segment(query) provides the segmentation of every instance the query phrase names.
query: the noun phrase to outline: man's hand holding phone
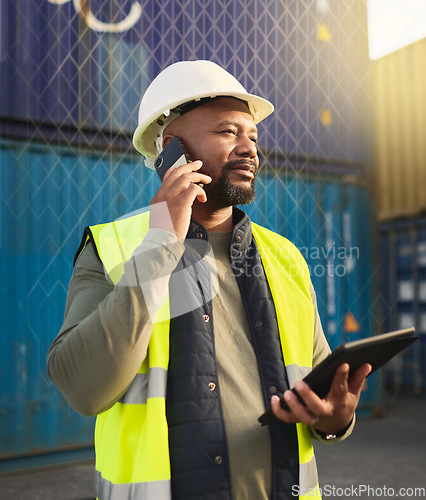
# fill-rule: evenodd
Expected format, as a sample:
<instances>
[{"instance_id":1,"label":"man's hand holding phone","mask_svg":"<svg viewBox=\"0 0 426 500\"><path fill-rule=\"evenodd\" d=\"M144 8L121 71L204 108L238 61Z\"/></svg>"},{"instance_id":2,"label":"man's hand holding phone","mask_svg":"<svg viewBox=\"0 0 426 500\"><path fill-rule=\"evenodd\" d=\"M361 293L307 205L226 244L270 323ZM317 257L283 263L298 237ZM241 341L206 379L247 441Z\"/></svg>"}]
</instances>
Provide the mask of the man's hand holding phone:
<instances>
[{"instance_id":1,"label":"man's hand holding phone","mask_svg":"<svg viewBox=\"0 0 426 500\"><path fill-rule=\"evenodd\" d=\"M206 193L200 184L206 185L212 181L211 177L198 172L202 165L201 160L187 162L183 149L176 148L176 137L169 143L159 157L162 165L157 164L156 169L162 179L162 183L156 194L152 199L150 205L150 228L160 228L174 233L180 241L186 237L189 227L192 211L192 206L196 198L203 203L207 201Z\"/></svg>"}]
</instances>

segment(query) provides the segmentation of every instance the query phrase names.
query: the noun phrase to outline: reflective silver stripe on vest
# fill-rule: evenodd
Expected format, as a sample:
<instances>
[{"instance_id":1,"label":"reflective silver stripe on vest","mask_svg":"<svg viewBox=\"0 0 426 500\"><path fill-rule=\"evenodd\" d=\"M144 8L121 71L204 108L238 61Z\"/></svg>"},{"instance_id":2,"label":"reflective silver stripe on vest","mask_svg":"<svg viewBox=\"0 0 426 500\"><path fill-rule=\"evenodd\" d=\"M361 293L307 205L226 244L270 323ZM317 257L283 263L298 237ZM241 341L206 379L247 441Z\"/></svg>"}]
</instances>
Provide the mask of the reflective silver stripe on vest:
<instances>
[{"instance_id":1,"label":"reflective silver stripe on vest","mask_svg":"<svg viewBox=\"0 0 426 500\"><path fill-rule=\"evenodd\" d=\"M129 404L146 404L148 398L160 397L166 398L167 372L164 368L156 367L152 367L147 374L141 373L137 374L126 392L119 401L120 403Z\"/></svg>"},{"instance_id":2,"label":"reflective silver stripe on vest","mask_svg":"<svg viewBox=\"0 0 426 500\"><path fill-rule=\"evenodd\" d=\"M99 471L95 471L95 491L96 497L100 500L171 500L171 487L170 480L156 481L152 481L140 483L134 483L114 484L104 479Z\"/></svg>"},{"instance_id":3,"label":"reflective silver stripe on vest","mask_svg":"<svg viewBox=\"0 0 426 500\"><path fill-rule=\"evenodd\" d=\"M299 465L299 477L300 491L307 492L317 487L318 485L318 476L316 460L314 455L309 462L305 463Z\"/></svg>"},{"instance_id":4,"label":"reflective silver stripe on vest","mask_svg":"<svg viewBox=\"0 0 426 500\"><path fill-rule=\"evenodd\" d=\"M312 369L309 367L300 366L296 364L294 364L286 366L286 371L290 388L293 388L294 384L297 380L302 380L307 374L311 372Z\"/></svg>"}]
</instances>

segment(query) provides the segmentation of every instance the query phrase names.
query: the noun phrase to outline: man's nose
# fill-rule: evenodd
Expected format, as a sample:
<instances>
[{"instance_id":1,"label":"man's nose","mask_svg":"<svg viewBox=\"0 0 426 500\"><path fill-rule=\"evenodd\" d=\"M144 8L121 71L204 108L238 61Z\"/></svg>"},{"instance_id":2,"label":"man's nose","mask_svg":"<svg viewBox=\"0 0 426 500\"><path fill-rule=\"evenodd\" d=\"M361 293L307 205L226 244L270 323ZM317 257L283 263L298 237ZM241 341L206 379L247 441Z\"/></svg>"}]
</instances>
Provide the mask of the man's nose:
<instances>
[{"instance_id":1,"label":"man's nose","mask_svg":"<svg viewBox=\"0 0 426 500\"><path fill-rule=\"evenodd\" d=\"M257 157L257 146L255 142L248 136L245 135L241 137L239 142L236 148L236 154L239 156L246 157L254 159Z\"/></svg>"}]
</instances>

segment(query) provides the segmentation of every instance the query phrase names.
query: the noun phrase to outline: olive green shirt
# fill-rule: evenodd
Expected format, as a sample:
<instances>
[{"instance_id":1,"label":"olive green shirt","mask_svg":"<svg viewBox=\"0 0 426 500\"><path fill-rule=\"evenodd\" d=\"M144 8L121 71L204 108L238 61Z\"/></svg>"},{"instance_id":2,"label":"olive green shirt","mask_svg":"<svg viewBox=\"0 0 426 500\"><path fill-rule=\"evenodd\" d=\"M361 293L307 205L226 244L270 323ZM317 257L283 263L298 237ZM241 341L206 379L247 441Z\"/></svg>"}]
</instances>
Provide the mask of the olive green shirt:
<instances>
[{"instance_id":1,"label":"olive green shirt","mask_svg":"<svg viewBox=\"0 0 426 500\"><path fill-rule=\"evenodd\" d=\"M109 281L92 245L88 244L78 258L70 282L63 325L48 354L48 373L73 407L82 414L95 415L111 407L126 392L146 354L152 328L152 319L168 292L168 280L183 252L183 246L172 234L152 228L125 267L125 275L116 287ZM211 274L217 282L212 288L219 291L213 298L214 331L219 385L228 447L233 500L260 500L269 498L271 487L271 462L270 439L267 427L261 427L257 419L265 410L253 341L236 279L232 271L229 255L230 232L209 234L214 256L206 256L206 260L216 270ZM330 351L322 329L317 310L315 294L311 286L311 293L315 314L313 365L319 363ZM341 439L350 434L353 424Z\"/></svg>"}]
</instances>

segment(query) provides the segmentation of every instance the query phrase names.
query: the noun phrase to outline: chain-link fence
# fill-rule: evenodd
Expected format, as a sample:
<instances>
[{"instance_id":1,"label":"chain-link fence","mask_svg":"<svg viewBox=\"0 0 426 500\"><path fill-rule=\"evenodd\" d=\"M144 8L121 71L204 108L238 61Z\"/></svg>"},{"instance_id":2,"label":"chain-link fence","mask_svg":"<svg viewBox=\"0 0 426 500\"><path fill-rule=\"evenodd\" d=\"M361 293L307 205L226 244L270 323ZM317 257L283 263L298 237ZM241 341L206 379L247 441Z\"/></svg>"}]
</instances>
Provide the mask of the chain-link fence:
<instances>
[{"instance_id":1,"label":"chain-link fence","mask_svg":"<svg viewBox=\"0 0 426 500\"><path fill-rule=\"evenodd\" d=\"M257 199L247 210L254 220L287 236L301 248L310 266L325 330L332 346L347 338L370 335L374 332L376 271L371 237L372 207L367 187L371 165L371 149L366 4L357 0L221 0L140 1L119 0L0 0L0 120L1 238L0 245L2 329L0 410L1 454L17 454L90 443L93 423L72 413L45 374L45 355L61 324L73 256L85 225L111 220L127 212L148 205L159 184L154 173L142 167L142 160L131 147L131 135L136 125L138 105L143 91L160 70L178 60L208 59L217 62L236 76L248 90L274 102L277 111L259 126L262 169L258 180ZM368 404L374 397L365 395Z\"/></svg>"}]
</instances>

